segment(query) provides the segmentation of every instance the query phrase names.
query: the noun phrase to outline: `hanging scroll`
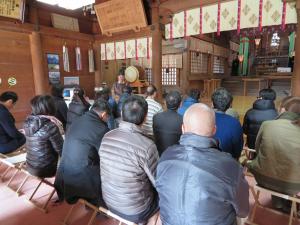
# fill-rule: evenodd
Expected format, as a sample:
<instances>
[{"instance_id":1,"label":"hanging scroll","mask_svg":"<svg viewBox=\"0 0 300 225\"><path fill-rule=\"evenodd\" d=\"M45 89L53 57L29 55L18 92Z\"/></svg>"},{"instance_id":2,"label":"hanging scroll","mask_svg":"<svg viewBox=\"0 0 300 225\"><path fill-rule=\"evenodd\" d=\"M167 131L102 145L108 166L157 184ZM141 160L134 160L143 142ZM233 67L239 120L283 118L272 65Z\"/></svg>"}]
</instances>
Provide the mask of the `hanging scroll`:
<instances>
[{"instance_id":1,"label":"hanging scroll","mask_svg":"<svg viewBox=\"0 0 300 225\"><path fill-rule=\"evenodd\" d=\"M94 54L93 49L89 49L88 52L89 69L90 74L91 73L95 72L94 56Z\"/></svg>"},{"instance_id":2,"label":"hanging scroll","mask_svg":"<svg viewBox=\"0 0 300 225\"><path fill-rule=\"evenodd\" d=\"M69 58L68 53L68 49L65 44L63 47L63 63L64 71L66 72L70 72Z\"/></svg>"},{"instance_id":3,"label":"hanging scroll","mask_svg":"<svg viewBox=\"0 0 300 225\"><path fill-rule=\"evenodd\" d=\"M76 61L76 70L78 71L82 70L81 55L80 47L76 47L75 49Z\"/></svg>"}]
</instances>

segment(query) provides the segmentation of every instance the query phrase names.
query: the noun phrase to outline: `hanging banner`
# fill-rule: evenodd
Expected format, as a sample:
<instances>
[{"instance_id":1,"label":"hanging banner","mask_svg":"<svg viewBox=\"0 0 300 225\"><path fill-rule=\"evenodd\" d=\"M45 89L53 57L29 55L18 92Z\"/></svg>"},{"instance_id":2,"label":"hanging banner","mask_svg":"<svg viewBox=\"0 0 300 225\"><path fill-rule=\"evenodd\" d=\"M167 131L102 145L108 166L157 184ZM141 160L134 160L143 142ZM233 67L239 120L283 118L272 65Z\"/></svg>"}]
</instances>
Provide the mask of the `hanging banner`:
<instances>
[{"instance_id":1,"label":"hanging banner","mask_svg":"<svg viewBox=\"0 0 300 225\"><path fill-rule=\"evenodd\" d=\"M65 44L63 47L63 67L65 72L70 72L69 58L68 53L68 49Z\"/></svg>"},{"instance_id":2,"label":"hanging banner","mask_svg":"<svg viewBox=\"0 0 300 225\"><path fill-rule=\"evenodd\" d=\"M214 4L199 7L174 14L172 24L172 33L170 23L165 25L165 35L166 39L174 38L180 38L188 36L226 31L233 30L237 30L238 34L240 33L240 29L253 28L259 27L260 30L265 26L271 26L285 24L297 24L297 17L295 1L290 2L285 0L229 0L227 1L218 1ZM285 10L285 15L282 15Z\"/></svg>"},{"instance_id":3,"label":"hanging banner","mask_svg":"<svg viewBox=\"0 0 300 225\"><path fill-rule=\"evenodd\" d=\"M93 49L89 49L88 52L89 69L90 74L91 73L95 72L95 68L94 57L94 53Z\"/></svg>"},{"instance_id":4,"label":"hanging banner","mask_svg":"<svg viewBox=\"0 0 300 225\"><path fill-rule=\"evenodd\" d=\"M81 55L80 47L76 47L75 49L76 61L76 70L78 71L82 70Z\"/></svg>"}]
</instances>

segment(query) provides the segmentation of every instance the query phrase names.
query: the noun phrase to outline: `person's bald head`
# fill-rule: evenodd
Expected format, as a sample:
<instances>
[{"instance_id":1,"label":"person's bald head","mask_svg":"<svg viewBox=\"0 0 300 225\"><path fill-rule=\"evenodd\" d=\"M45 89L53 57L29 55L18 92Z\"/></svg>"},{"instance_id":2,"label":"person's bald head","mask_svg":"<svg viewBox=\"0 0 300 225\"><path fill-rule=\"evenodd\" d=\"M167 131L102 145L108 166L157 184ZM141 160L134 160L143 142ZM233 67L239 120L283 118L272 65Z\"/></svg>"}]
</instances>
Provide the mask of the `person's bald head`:
<instances>
[{"instance_id":1,"label":"person's bald head","mask_svg":"<svg viewBox=\"0 0 300 225\"><path fill-rule=\"evenodd\" d=\"M215 132L216 132L215 117L215 113L211 108L206 105L201 103L197 103L188 108L184 115L183 122L183 133L193 133L202 136L210 137L214 136Z\"/></svg>"}]
</instances>

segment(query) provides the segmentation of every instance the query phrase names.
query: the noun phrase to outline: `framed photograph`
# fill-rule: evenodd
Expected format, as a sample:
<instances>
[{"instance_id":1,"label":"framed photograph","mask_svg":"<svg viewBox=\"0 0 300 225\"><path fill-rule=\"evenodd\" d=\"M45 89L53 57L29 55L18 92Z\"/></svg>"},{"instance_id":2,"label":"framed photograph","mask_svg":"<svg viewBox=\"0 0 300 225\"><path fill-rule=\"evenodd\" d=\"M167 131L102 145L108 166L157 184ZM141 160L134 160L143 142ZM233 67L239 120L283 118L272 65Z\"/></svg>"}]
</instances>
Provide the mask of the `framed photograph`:
<instances>
[{"instance_id":1,"label":"framed photograph","mask_svg":"<svg viewBox=\"0 0 300 225\"><path fill-rule=\"evenodd\" d=\"M55 84L60 83L60 70L59 59L59 55L57 54L47 54L47 59L48 69L49 81L51 84Z\"/></svg>"},{"instance_id":2,"label":"framed photograph","mask_svg":"<svg viewBox=\"0 0 300 225\"><path fill-rule=\"evenodd\" d=\"M64 85L67 86L79 86L80 83L79 78L78 76L75 76L71 77L64 77Z\"/></svg>"}]
</instances>

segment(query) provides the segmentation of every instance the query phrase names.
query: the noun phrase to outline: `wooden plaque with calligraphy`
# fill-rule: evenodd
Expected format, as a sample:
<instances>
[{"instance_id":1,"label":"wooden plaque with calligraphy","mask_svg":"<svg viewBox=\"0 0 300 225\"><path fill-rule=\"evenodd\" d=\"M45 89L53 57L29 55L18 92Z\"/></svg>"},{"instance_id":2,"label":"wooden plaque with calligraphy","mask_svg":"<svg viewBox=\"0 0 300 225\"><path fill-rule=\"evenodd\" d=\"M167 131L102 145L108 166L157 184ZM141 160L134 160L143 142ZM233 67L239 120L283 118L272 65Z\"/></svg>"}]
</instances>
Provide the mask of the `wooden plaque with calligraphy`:
<instances>
[{"instance_id":1,"label":"wooden plaque with calligraphy","mask_svg":"<svg viewBox=\"0 0 300 225\"><path fill-rule=\"evenodd\" d=\"M144 9L143 4L141 0L110 0L112 1L105 2L94 6L97 16L100 27L103 34L110 36L114 33L129 30L139 31L141 27L142 28L147 26L147 23Z\"/></svg>"},{"instance_id":2,"label":"wooden plaque with calligraphy","mask_svg":"<svg viewBox=\"0 0 300 225\"><path fill-rule=\"evenodd\" d=\"M5 17L21 20L23 21L24 16L25 4L24 5L25 1L23 0L0 0L0 16Z\"/></svg>"}]
</instances>

